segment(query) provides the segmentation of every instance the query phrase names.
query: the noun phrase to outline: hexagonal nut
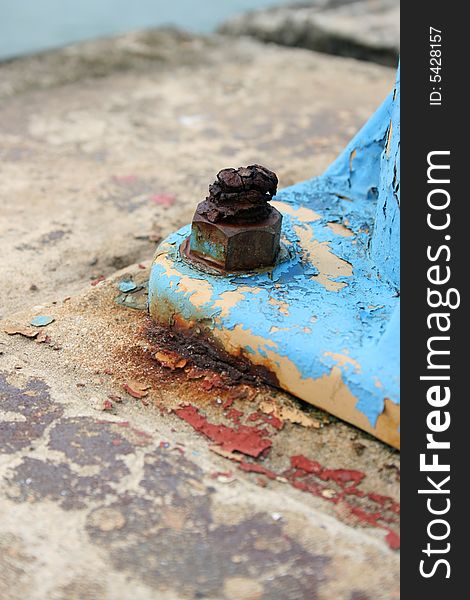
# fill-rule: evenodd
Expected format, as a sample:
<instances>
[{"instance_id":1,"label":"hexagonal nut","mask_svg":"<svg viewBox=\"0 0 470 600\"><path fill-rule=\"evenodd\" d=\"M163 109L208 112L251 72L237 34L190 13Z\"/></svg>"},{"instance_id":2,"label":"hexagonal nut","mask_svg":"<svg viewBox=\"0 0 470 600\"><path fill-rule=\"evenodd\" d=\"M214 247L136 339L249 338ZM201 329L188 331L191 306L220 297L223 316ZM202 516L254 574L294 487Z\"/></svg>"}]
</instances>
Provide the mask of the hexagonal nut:
<instances>
[{"instance_id":1,"label":"hexagonal nut","mask_svg":"<svg viewBox=\"0 0 470 600\"><path fill-rule=\"evenodd\" d=\"M250 270L273 265L279 252L282 217L281 213L272 206L269 216L261 222L249 224L242 224L212 223L202 216L196 213L193 220L189 245L190 249L190 255L208 262L226 271Z\"/></svg>"}]
</instances>

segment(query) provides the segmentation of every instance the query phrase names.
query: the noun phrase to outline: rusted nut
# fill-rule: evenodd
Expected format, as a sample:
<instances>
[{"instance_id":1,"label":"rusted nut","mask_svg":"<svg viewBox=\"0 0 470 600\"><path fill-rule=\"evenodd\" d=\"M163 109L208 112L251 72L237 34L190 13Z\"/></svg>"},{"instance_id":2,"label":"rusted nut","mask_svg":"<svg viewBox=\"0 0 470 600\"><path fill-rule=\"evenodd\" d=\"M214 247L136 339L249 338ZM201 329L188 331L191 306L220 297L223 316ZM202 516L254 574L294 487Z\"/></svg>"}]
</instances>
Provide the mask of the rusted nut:
<instances>
[{"instance_id":1,"label":"rusted nut","mask_svg":"<svg viewBox=\"0 0 470 600\"><path fill-rule=\"evenodd\" d=\"M249 270L274 264L279 250L282 215L273 207L268 217L259 223L243 224L212 223L202 216L196 214L193 220L190 241L190 254L207 261L226 271Z\"/></svg>"},{"instance_id":2,"label":"rusted nut","mask_svg":"<svg viewBox=\"0 0 470 600\"><path fill-rule=\"evenodd\" d=\"M226 271L249 270L274 265L279 251L282 215L267 202L276 194L278 180L274 173L258 164L236 169L225 169L219 172L216 182L209 187L209 196L198 205L192 223L188 256L196 260L206 262L211 266Z\"/></svg>"}]
</instances>

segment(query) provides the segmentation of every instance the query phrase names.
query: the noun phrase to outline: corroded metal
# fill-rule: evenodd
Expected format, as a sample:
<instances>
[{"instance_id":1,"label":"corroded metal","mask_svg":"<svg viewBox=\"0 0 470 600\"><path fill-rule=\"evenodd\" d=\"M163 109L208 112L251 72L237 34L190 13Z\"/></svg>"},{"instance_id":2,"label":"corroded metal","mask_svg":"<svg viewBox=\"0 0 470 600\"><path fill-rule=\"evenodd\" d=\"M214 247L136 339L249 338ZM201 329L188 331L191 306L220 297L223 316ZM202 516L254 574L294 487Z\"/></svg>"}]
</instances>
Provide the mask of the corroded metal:
<instances>
[{"instance_id":1,"label":"corroded metal","mask_svg":"<svg viewBox=\"0 0 470 600\"><path fill-rule=\"evenodd\" d=\"M235 169L225 169L219 172L216 180L209 188L209 196L197 206L192 223L188 252L188 256L197 260L207 262L213 267L226 271L243 271L273 265L279 252L282 217L281 213L268 203L277 192L278 177L271 171L259 165L252 165Z\"/></svg>"},{"instance_id":2,"label":"corroded metal","mask_svg":"<svg viewBox=\"0 0 470 600\"><path fill-rule=\"evenodd\" d=\"M399 178L399 83L398 79L395 90L323 175L278 192L273 203L283 216L282 246L287 256L267 269L255 272L216 274L202 272L181 258L180 247L189 234L189 225L171 235L160 244L153 262L149 284L149 312L155 321L187 339L198 331L235 357L241 357L272 372L283 389L353 424L397 448L400 444L399 345Z\"/></svg>"}]
</instances>

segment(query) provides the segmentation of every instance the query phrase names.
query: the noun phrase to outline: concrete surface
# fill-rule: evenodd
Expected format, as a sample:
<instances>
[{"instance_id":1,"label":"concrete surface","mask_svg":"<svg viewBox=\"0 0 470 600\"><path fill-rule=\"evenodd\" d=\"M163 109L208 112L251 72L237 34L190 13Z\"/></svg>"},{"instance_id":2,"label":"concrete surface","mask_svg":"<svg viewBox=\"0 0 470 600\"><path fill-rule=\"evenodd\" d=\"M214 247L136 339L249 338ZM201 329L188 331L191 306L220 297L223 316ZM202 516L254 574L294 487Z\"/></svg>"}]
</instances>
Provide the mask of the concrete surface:
<instances>
[{"instance_id":1,"label":"concrete surface","mask_svg":"<svg viewBox=\"0 0 470 600\"><path fill-rule=\"evenodd\" d=\"M356 0L333 3L304 2L296 6L284 6L265 9L240 14L232 17L219 27L220 32L234 36L247 35L263 41L289 46L301 47L326 53L357 58L395 67L398 59L400 37L399 24L399 0Z\"/></svg>"},{"instance_id":2,"label":"concrete surface","mask_svg":"<svg viewBox=\"0 0 470 600\"><path fill-rule=\"evenodd\" d=\"M59 295L76 292L91 279L150 256L158 239L190 220L195 204L205 197L209 183L222 165L264 163L277 172L281 188L322 172L393 87L394 70L294 49L267 47L254 41L195 37L169 32L152 32L77 46L57 52L1 65L0 156L0 193L2 200L1 239L5 254L1 265L2 281L12 282L0 290L1 314Z\"/></svg>"},{"instance_id":3,"label":"concrete surface","mask_svg":"<svg viewBox=\"0 0 470 600\"><path fill-rule=\"evenodd\" d=\"M135 35L14 62L0 67L3 99L0 114L0 173L2 262L0 378L0 597L6 600L167 599L171 598L373 600L398 598L398 454L372 438L273 389L240 380L229 369L224 376L163 354L145 312L116 304L117 284L123 276L144 284L156 240L188 221L218 168L258 161L277 171L282 187L321 172L392 88L394 70L294 49L267 47L254 41L199 38L167 32ZM55 321L40 330L27 325L35 315L52 315ZM246 453L246 436L266 445L258 457ZM190 419L181 405L188 405L201 420ZM142 290L135 295L135 307L145 302ZM266 411L266 404L280 416L278 423ZM107 281L95 281L122 269Z\"/></svg>"}]
</instances>

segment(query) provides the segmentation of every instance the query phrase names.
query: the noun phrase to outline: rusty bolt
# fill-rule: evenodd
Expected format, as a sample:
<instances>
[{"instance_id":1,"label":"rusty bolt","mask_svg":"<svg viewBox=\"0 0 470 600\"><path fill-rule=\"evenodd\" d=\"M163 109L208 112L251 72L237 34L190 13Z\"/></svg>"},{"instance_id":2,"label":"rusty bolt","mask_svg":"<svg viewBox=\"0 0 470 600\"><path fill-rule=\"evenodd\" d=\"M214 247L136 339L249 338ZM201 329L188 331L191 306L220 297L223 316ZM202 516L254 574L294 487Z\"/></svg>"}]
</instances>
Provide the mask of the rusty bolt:
<instances>
[{"instance_id":1,"label":"rusty bolt","mask_svg":"<svg viewBox=\"0 0 470 600\"><path fill-rule=\"evenodd\" d=\"M236 169L223 169L217 175L217 179L209 188L209 196L197 206L193 219L191 233L189 240L189 257L206 263L226 271L249 270L273 265L279 251L282 216L269 202L277 192L278 177L273 172L258 164Z\"/></svg>"}]
</instances>

